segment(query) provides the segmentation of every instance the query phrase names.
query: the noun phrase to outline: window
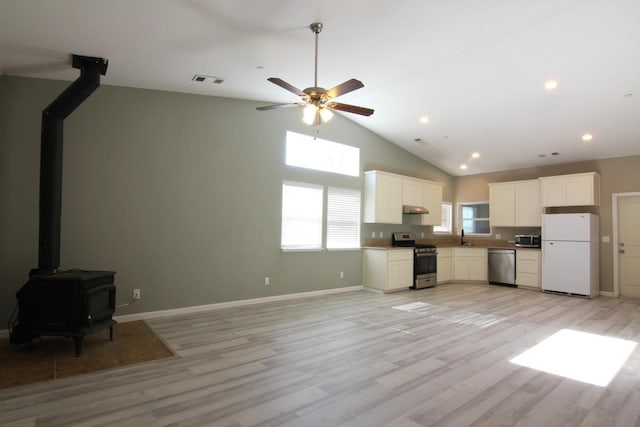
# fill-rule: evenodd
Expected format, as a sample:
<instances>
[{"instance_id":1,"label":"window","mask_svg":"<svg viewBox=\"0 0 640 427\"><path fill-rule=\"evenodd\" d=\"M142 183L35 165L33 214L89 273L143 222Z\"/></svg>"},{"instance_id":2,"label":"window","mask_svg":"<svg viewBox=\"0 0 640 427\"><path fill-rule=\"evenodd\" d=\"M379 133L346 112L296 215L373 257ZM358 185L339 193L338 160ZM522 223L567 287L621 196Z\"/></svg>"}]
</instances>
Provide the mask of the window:
<instances>
[{"instance_id":1,"label":"window","mask_svg":"<svg viewBox=\"0 0 640 427\"><path fill-rule=\"evenodd\" d=\"M449 202L443 202L441 207L442 209L442 221L441 225L433 227L433 233L449 234L453 233L452 232L452 204Z\"/></svg>"},{"instance_id":2,"label":"window","mask_svg":"<svg viewBox=\"0 0 640 427\"><path fill-rule=\"evenodd\" d=\"M327 214L327 240L326 245L328 249L339 249L360 248L360 205L361 195L360 191L333 187L328 187Z\"/></svg>"},{"instance_id":3,"label":"window","mask_svg":"<svg viewBox=\"0 0 640 427\"><path fill-rule=\"evenodd\" d=\"M324 187L315 185L284 182L283 186L282 205L282 224L281 245L282 249L310 250L322 248L323 195Z\"/></svg>"},{"instance_id":4,"label":"window","mask_svg":"<svg viewBox=\"0 0 640 427\"><path fill-rule=\"evenodd\" d=\"M288 131L286 138L286 164L290 166L295 166L310 169L347 175L356 177L360 175L359 152L359 148L304 135Z\"/></svg>"},{"instance_id":5,"label":"window","mask_svg":"<svg viewBox=\"0 0 640 427\"><path fill-rule=\"evenodd\" d=\"M459 213L460 221L459 220L460 227L467 234L490 234L489 209L489 202L480 202L466 203L464 202L459 204L460 209Z\"/></svg>"},{"instance_id":6,"label":"window","mask_svg":"<svg viewBox=\"0 0 640 427\"><path fill-rule=\"evenodd\" d=\"M324 186L302 183L284 182L282 187L283 191L282 206L282 223L281 246L283 250L322 250L324 201ZM326 248L331 249L351 249L360 248L360 217L361 195L360 191L341 188L328 187L327 194L327 213Z\"/></svg>"}]
</instances>

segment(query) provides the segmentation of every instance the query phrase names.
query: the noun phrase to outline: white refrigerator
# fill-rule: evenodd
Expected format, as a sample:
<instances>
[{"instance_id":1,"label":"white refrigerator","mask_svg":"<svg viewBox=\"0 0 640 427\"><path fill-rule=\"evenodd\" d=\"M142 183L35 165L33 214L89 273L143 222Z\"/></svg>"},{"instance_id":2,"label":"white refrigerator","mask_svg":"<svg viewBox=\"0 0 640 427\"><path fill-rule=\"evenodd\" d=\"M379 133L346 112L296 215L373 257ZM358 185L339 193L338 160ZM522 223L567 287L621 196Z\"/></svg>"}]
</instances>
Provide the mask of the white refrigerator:
<instances>
[{"instance_id":1,"label":"white refrigerator","mask_svg":"<svg viewBox=\"0 0 640 427\"><path fill-rule=\"evenodd\" d=\"M541 284L541 290L559 292L577 296L594 297L599 295L599 219L597 215L585 213L575 213L571 214L543 214L542 229L542 251Z\"/></svg>"}]
</instances>

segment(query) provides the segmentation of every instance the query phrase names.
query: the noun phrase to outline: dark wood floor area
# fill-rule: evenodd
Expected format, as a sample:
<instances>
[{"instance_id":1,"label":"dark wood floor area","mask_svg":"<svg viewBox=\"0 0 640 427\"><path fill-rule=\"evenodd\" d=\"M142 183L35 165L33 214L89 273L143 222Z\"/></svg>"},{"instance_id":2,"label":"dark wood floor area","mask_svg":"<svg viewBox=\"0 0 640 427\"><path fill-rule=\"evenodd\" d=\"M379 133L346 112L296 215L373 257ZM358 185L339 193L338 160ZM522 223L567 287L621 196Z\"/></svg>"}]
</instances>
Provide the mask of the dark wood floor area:
<instances>
[{"instance_id":1,"label":"dark wood floor area","mask_svg":"<svg viewBox=\"0 0 640 427\"><path fill-rule=\"evenodd\" d=\"M625 426L640 425L640 350L637 345L611 383L599 386L517 365L509 361L564 328L633 341L640 341L640 300L602 297L590 300L480 284L446 284L435 288L382 295L363 291L269 303L147 321L175 353L177 357L52 381L0 390L0 424L27 426L111 425L250 426Z\"/></svg>"}]
</instances>

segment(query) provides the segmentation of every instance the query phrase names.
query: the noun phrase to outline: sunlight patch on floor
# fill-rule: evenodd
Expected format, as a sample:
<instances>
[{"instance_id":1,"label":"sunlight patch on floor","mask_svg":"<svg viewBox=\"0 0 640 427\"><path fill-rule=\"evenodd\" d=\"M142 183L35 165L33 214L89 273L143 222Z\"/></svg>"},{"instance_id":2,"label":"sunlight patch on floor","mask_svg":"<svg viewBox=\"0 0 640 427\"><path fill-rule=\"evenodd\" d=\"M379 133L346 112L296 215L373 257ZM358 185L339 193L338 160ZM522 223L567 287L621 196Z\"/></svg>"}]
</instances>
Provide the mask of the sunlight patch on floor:
<instances>
[{"instance_id":1,"label":"sunlight patch on floor","mask_svg":"<svg viewBox=\"0 0 640 427\"><path fill-rule=\"evenodd\" d=\"M413 302L407 304L391 307L394 309L404 311L414 311L425 307L430 306L430 304L422 302Z\"/></svg>"},{"instance_id":2,"label":"sunlight patch on floor","mask_svg":"<svg viewBox=\"0 0 640 427\"><path fill-rule=\"evenodd\" d=\"M579 381L599 386L607 386L624 364L637 345L636 342L567 329L563 329L511 360L512 363Z\"/></svg>"}]
</instances>

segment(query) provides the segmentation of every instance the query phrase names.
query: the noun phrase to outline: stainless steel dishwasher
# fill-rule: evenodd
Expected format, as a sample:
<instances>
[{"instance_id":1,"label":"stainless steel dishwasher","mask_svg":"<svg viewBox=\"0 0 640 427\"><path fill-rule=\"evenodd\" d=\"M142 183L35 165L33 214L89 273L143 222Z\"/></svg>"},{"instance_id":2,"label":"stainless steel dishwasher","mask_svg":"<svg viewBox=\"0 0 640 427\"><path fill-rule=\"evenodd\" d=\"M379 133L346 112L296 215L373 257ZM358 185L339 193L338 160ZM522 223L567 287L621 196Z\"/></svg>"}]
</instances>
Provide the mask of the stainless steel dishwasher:
<instances>
[{"instance_id":1,"label":"stainless steel dishwasher","mask_svg":"<svg viewBox=\"0 0 640 427\"><path fill-rule=\"evenodd\" d=\"M515 249L495 249L488 249L488 277L489 283L514 287L516 286L515 281L515 271L516 267L515 262Z\"/></svg>"}]
</instances>

